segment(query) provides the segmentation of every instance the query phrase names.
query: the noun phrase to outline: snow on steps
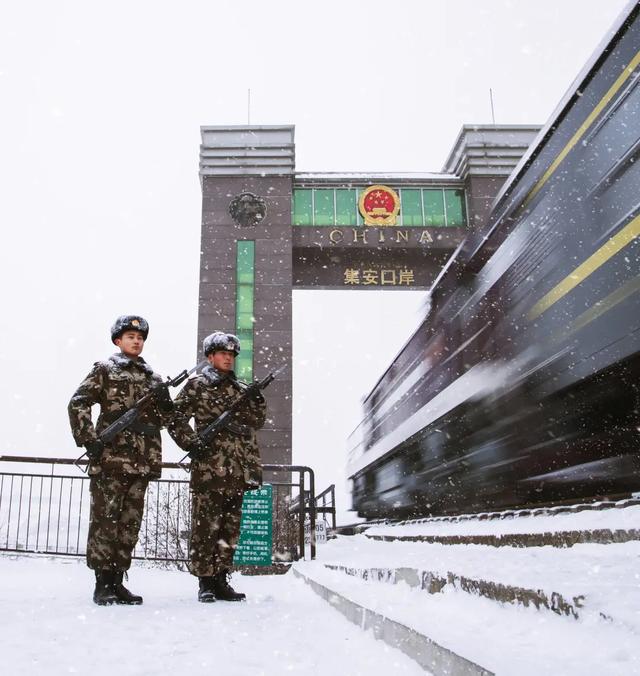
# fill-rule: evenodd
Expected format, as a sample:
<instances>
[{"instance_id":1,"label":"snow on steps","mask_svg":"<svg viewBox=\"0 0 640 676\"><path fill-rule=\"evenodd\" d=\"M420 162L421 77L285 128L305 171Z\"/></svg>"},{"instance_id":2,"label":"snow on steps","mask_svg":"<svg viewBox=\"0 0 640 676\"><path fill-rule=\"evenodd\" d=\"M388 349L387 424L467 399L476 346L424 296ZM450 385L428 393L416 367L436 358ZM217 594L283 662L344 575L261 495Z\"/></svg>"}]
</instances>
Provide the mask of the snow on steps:
<instances>
[{"instance_id":1,"label":"snow on steps","mask_svg":"<svg viewBox=\"0 0 640 676\"><path fill-rule=\"evenodd\" d=\"M370 580L389 584L406 583L411 587L423 590L430 594L442 593L447 584L466 593L478 595L497 602L519 604L527 607L531 605L539 609L547 609L559 615L571 616L577 619L585 600L584 595L579 595L567 600L560 593L501 584L493 581L472 578L449 572L444 576L440 573L410 568L357 568L325 563L326 568L339 571L364 580ZM611 619L602 612L601 617Z\"/></svg>"},{"instance_id":2,"label":"snow on steps","mask_svg":"<svg viewBox=\"0 0 640 676\"><path fill-rule=\"evenodd\" d=\"M348 545L335 544L324 552L325 564L361 578L392 582L400 580L432 594L454 589L502 603L534 607L541 611L578 618L590 617L629 627L635 633L640 633L640 613L633 612L633 606L640 607L640 588L637 564L640 554L640 505L637 499L616 502L566 506L550 509L450 517L440 517L388 524L376 524L350 540L361 554L353 556Z\"/></svg>"},{"instance_id":3,"label":"snow on steps","mask_svg":"<svg viewBox=\"0 0 640 676\"><path fill-rule=\"evenodd\" d=\"M417 642L423 657L422 665L435 674L478 673L515 674L537 676L543 672L582 676L586 673L611 674L640 674L640 541L612 544L580 544L570 548L537 547L526 548L373 541L362 535L340 536L318 548L318 561L297 561L292 568L295 575L302 576L327 601L359 626L375 629L376 636L402 649ZM473 664L477 672L456 672L457 657L464 669ZM436 660L442 649L451 663ZM597 644L596 652L585 647Z\"/></svg>"},{"instance_id":4,"label":"snow on steps","mask_svg":"<svg viewBox=\"0 0 640 676\"><path fill-rule=\"evenodd\" d=\"M375 632L384 639L384 626L402 625L405 631L422 635L423 666L436 674L456 674L457 657L462 667L500 674L611 674L640 673L640 536L640 505L635 501L594 508L582 506L530 512L438 518L392 524L367 524L361 533L350 536L340 535L318 548L318 561L294 563L294 573L307 579L326 600L363 627L381 626ZM396 629L388 629L390 644L412 644L415 638L398 638ZM433 650L454 654L452 664L434 661ZM474 544L474 538L495 538L497 547ZM541 546L512 546L519 536L529 544ZM566 533L581 533L581 538L571 540ZM597 655L584 646L598 645Z\"/></svg>"},{"instance_id":5,"label":"snow on steps","mask_svg":"<svg viewBox=\"0 0 640 676\"><path fill-rule=\"evenodd\" d=\"M436 543L447 545L486 545L494 547L533 547L550 546L564 548L586 543L606 544L627 542L640 540L640 501L634 499L615 502L607 502L539 509L476 514L451 517L437 517L383 524L376 524L362 530L367 538L388 542L394 541Z\"/></svg>"},{"instance_id":6,"label":"snow on steps","mask_svg":"<svg viewBox=\"0 0 640 676\"><path fill-rule=\"evenodd\" d=\"M440 645L425 635L401 623L395 621L343 595L320 583L294 566L293 574L307 583L312 590L329 603L348 620L361 627L364 631L371 630L376 639L381 640L391 647L399 649L425 669L437 675L441 674L449 676L494 676L492 672Z\"/></svg>"},{"instance_id":7,"label":"snow on steps","mask_svg":"<svg viewBox=\"0 0 640 676\"><path fill-rule=\"evenodd\" d=\"M594 530L504 534L492 535L399 535L380 535L365 533L366 537L375 540L390 542L396 541L436 543L447 545L472 544L499 547L507 546L516 547L538 547L542 546L569 547L583 543L609 544L640 540L640 529L621 530L598 529Z\"/></svg>"}]
</instances>

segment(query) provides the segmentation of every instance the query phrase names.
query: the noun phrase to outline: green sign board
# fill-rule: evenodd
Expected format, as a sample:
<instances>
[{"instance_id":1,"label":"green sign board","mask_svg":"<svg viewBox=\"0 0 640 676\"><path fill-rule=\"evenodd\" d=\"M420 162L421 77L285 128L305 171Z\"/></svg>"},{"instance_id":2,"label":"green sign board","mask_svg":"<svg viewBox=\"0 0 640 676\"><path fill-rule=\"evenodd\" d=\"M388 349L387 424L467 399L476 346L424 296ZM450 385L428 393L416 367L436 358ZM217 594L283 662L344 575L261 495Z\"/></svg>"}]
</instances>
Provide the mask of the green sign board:
<instances>
[{"instance_id":1,"label":"green sign board","mask_svg":"<svg viewBox=\"0 0 640 676\"><path fill-rule=\"evenodd\" d=\"M234 557L234 565L242 565L270 566L272 562L272 494L273 490L271 485L265 484L259 489L245 492L243 499L239 542Z\"/></svg>"}]
</instances>

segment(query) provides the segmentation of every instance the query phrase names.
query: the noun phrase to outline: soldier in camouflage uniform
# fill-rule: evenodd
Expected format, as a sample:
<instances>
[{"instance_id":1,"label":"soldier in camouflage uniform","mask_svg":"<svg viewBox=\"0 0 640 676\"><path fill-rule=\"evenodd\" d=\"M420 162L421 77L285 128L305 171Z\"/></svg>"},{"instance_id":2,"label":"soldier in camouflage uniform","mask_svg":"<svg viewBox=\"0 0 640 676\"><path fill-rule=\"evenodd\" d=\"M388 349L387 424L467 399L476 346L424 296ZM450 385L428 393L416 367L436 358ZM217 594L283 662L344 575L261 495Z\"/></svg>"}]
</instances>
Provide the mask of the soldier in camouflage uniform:
<instances>
[{"instance_id":1,"label":"soldier in camouflage uniform","mask_svg":"<svg viewBox=\"0 0 640 676\"><path fill-rule=\"evenodd\" d=\"M167 387L163 386L162 380L140 356L149 330L147 322L140 316L122 316L117 319L111 330L112 341L121 350L104 361L96 362L71 399L68 409L72 432L77 445L85 447L89 462L91 505L87 552L87 566L95 571L96 583L93 599L98 605L119 604L137 605L142 603L142 597L131 593L122 583L124 573L130 568L132 552L136 544L143 513L145 493L150 480L161 476L161 445L160 428L167 423L173 406ZM112 442L105 444L99 438L100 433L150 390L159 385L158 392L136 421L116 436ZM95 428L92 422L91 406L100 404L100 412Z\"/></svg>"},{"instance_id":2,"label":"soldier in camouflage uniform","mask_svg":"<svg viewBox=\"0 0 640 676\"><path fill-rule=\"evenodd\" d=\"M192 524L190 550L190 572L199 578L198 601L211 602L216 600L239 601L245 598L244 594L236 592L229 584L230 569L239 537L243 491L259 487L262 482L262 469L255 431L264 425L266 405L258 387L237 380L233 368L235 358L240 350L238 337L217 331L204 340L203 349L209 363L198 376L190 380L175 399L175 413L167 429L178 445L188 452L191 458ZM250 391L248 399L234 415L234 420L206 446L187 423L192 417L195 421L196 433L220 416L247 387Z\"/></svg>"}]
</instances>

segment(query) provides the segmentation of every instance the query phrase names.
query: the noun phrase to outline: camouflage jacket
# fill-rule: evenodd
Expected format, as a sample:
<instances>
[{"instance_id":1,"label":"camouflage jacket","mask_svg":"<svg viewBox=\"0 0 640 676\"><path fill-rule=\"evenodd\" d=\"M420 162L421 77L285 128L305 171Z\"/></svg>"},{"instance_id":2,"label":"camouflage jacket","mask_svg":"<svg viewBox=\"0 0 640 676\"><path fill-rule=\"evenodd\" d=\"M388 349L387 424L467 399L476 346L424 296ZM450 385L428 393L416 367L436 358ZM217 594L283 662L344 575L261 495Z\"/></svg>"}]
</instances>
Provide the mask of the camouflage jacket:
<instances>
[{"instance_id":1,"label":"camouflage jacket","mask_svg":"<svg viewBox=\"0 0 640 676\"><path fill-rule=\"evenodd\" d=\"M234 415L234 421L230 427L221 431L209 444L209 453L205 458L192 461L191 486L206 489L242 484L248 487L261 479L261 464L256 431L264 425L266 410L265 398L260 397L247 400ZM201 430L227 410L236 398L247 388L247 384L237 380L234 373L223 374L208 364L199 375L189 380L176 398L174 415L168 427L169 433L179 446L185 449L198 438L189 424L189 419L194 418L196 432Z\"/></svg>"},{"instance_id":2,"label":"camouflage jacket","mask_svg":"<svg viewBox=\"0 0 640 676\"><path fill-rule=\"evenodd\" d=\"M118 352L104 361L96 362L91 371L76 390L68 406L68 411L72 432L77 445L81 446L96 439L103 430L150 390L149 389L163 381L141 357L134 361ZM143 475L157 479L161 473L161 445L160 428L168 423L171 414L161 412L153 401L140 415L134 425L118 434L111 443L107 444L101 458L90 463L89 475ZM99 403L100 413L94 429L91 416L91 406Z\"/></svg>"}]
</instances>

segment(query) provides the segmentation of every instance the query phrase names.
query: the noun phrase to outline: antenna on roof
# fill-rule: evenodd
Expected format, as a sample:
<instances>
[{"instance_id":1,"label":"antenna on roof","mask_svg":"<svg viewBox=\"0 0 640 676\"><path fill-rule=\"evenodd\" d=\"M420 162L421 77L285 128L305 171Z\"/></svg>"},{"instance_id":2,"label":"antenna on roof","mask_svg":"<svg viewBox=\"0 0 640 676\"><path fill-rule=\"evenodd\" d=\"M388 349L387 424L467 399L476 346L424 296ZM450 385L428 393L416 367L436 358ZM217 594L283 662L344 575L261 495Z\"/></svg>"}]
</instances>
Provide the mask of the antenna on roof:
<instances>
[{"instance_id":1,"label":"antenna on roof","mask_svg":"<svg viewBox=\"0 0 640 676\"><path fill-rule=\"evenodd\" d=\"M248 125L252 124L251 123L250 115L251 113L251 91L249 87L248 92L247 105L247 109Z\"/></svg>"},{"instance_id":2,"label":"antenna on roof","mask_svg":"<svg viewBox=\"0 0 640 676\"><path fill-rule=\"evenodd\" d=\"M491 111L492 119L492 123L495 127L495 115L494 108L493 93L491 88L489 88L489 92Z\"/></svg>"}]
</instances>

